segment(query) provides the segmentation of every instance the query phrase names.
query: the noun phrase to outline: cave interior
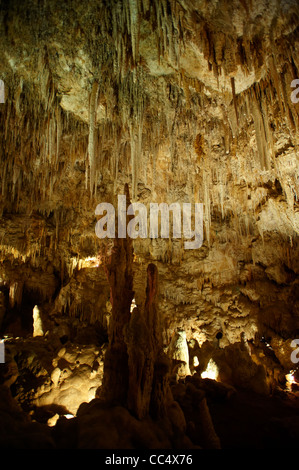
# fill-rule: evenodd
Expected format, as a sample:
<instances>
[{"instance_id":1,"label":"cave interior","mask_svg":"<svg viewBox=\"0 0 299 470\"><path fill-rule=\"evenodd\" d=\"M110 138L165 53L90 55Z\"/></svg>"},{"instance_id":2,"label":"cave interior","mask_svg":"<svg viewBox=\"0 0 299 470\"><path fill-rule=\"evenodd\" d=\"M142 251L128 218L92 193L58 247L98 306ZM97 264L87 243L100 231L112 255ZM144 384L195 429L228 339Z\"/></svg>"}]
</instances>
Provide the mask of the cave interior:
<instances>
[{"instance_id":1,"label":"cave interior","mask_svg":"<svg viewBox=\"0 0 299 470\"><path fill-rule=\"evenodd\" d=\"M297 0L69 0L5 0L0 3L1 60L0 65L0 214L0 449L169 449L297 449L299 440L299 153L299 5Z\"/></svg>"}]
</instances>

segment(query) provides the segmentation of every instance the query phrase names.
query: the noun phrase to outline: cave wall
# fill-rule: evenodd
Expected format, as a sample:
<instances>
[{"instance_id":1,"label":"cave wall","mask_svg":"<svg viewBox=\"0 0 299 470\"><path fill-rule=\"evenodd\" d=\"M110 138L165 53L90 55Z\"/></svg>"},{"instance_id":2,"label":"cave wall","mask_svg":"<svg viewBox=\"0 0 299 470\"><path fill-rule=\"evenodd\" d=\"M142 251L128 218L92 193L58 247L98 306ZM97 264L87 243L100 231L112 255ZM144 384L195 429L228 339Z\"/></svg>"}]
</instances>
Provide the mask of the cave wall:
<instances>
[{"instance_id":1,"label":"cave wall","mask_svg":"<svg viewBox=\"0 0 299 470\"><path fill-rule=\"evenodd\" d=\"M134 239L134 287L136 304L143 307L147 266L152 261L159 270L159 307L163 324L165 346L169 345L176 327L184 329L188 341L200 346L207 341L214 343L218 332L222 331L221 346L225 347L240 341L267 338L284 367L290 368L290 341L299 333L298 262L298 122L299 105L291 100L292 81L298 77L298 2L258 1L136 1L138 0L58 3L58 1L5 1L1 6L1 77L5 85L5 103L0 104L1 138L1 178L0 265L2 334L22 335L31 334L30 311L38 303L48 329L61 328L61 335L77 336L76 328L98 324L106 327L110 312L108 283L104 272L101 254L109 250L110 240L99 240L95 233L95 208L100 201L114 203L128 183L132 200L142 202L148 207L151 202L202 202L204 210L204 239L202 248L185 251L182 239Z\"/></svg>"}]
</instances>

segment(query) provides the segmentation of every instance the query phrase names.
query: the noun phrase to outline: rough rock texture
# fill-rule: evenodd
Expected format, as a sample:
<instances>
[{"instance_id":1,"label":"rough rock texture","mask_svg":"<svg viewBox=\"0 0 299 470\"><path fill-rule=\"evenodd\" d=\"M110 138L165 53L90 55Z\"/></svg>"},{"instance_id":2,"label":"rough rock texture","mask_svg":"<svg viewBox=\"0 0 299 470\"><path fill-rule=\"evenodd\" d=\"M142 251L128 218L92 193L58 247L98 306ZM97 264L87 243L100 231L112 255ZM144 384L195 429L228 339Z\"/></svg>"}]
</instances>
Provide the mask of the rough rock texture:
<instances>
[{"instance_id":1,"label":"rough rock texture","mask_svg":"<svg viewBox=\"0 0 299 470\"><path fill-rule=\"evenodd\" d=\"M227 386L241 388L266 396L282 390L296 394L297 366L291 361L291 341L299 335L298 154L299 103L293 101L291 82L299 77L298 2L294 0L112 0L59 2L55 0L11 0L0 5L0 27L1 43L0 78L5 84L5 103L0 103L0 186L0 332L9 345L30 341L33 355L36 346L51 350L44 373L36 372L30 351L19 364L14 354L10 366L17 369L18 380L31 378L25 400L14 378L5 382L22 405L32 410L47 392L46 405L56 401L75 412L82 401L89 401L88 390L97 387L91 363L81 363L79 358L91 345L90 357L98 355L101 370L110 327L115 329L115 312L125 311L122 326L133 320L125 343L122 331L118 333L125 356L128 348L133 365L136 334L132 324L148 320L146 289L148 265L155 265L159 274L159 290L154 304L159 308L161 343L171 359L176 380L207 372L207 366ZM203 202L204 244L197 250L184 250L184 239L140 238L132 240L132 265L121 281L130 283L128 295L120 297L116 286L113 305L105 265L112 248L111 240L99 240L95 233L95 207L101 202L117 203L117 197L127 184L132 202L142 202L148 209L151 202ZM79 396L62 401L63 367L53 365L62 347L69 355L67 391L80 379ZM63 442L64 427L76 427L61 417L55 428ZM136 401L141 400L138 386L131 398L136 413L144 415ZM182 331L187 340L177 344L173 336ZM199 429L187 425L195 443ZM133 299L141 316L129 312ZM36 373L45 390L35 390ZM133 380L140 381L142 363ZM123 416L129 412L121 398ZM33 318L38 309L38 330ZM83 393L82 381L89 381Z\"/></svg>"},{"instance_id":2,"label":"rough rock texture","mask_svg":"<svg viewBox=\"0 0 299 470\"><path fill-rule=\"evenodd\" d=\"M96 396L98 388L102 385L104 348L98 348L92 344L88 345L67 343L63 347L50 338L43 340L38 338L23 340L11 340L6 343L6 361L2 368L2 381L3 385L10 388L14 397L26 411L31 412L44 420L53 416L56 411L61 415L71 414L75 415L81 403L90 401Z\"/></svg>"}]
</instances>

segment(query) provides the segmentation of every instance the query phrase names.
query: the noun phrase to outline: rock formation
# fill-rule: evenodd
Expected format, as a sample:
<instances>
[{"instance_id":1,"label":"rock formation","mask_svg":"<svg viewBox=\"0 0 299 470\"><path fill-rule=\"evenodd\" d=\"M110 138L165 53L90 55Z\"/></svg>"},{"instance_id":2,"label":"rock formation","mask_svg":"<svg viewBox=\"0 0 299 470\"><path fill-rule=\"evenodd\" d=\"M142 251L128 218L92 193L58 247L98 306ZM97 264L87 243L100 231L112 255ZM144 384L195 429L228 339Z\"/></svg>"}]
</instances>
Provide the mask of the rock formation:
<instances>
[{"instance_id":1,"label":"rock formation","mask_svg":"<svg viewBox=\"0 0 299 470\"><path fill-rule=\"evenodd\" d=\"M262 446L277 445L281 434L292 442L299 433L291 418L297 416L298 376L295 348L299 332L299 213L298 209L299 51L298 39L299 9L297 0L107 0L61 2L54 0L40 2L11 0L0 4L1 59L0 64L0 338L5 340L6 362L0 365L1 405L0 443L2 447L144 447L167 446L228 447L249 440L248 446L260 446L248 429L260 429ZM101 239L96 235L97 205L104 202L116 207L118 195L127 195L132 203L142 203L149 214L151 203L203 203L203 243L198 249L185 249L186 236L152 237ZM289 421L262 422L256 404L260 403L274 415L281 406ZM226 437L225 412L235 415L236 425ZM119 437L117 419L128 428L127 440ZM247 435L238 420L242 409L248 422Z\"/></svg>"}]
</instances>

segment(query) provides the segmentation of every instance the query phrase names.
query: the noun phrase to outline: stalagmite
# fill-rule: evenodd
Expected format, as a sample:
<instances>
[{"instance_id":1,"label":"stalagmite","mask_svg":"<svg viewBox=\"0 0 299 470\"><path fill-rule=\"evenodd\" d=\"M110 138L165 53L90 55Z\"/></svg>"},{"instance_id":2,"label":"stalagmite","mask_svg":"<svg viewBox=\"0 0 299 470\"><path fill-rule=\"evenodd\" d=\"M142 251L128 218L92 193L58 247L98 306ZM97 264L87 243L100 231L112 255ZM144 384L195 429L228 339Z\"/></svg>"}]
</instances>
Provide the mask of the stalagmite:
<instances>
[{"instance_id":1,"label":"stalagmite","mask_svg":"<svg viewBox=\"0 0 299 470\"><path fill-rule=\"evenodd\" d=\"M158 276L156 266L152 264L148 265L146 296L144 310L140 311L136 306L131 314L131 307L134 294L133 290L133 258L132 241L128 238L116 238L112 255L106 262L105 268L110 285L112 310L109 325L109 346L105 356L104 375L101 393L101 398L110 403L120 403L127 406L132 413L140 419L150 415L158 418L166 414L166 398L169 392L167 379L168 371L168 360L163 350L162 332L156 300L158 292ZM127 200L127 206L129 205L128 188L126 188Z\"/></svg>"},{"instance_id":2,"label":"stalagmite","mask_svg":"<svg viewBox=\"0 0 299 470\"><path fill-rule=\"evenodd\" d=\"M176 375L179 377L185 377L190 374L189 361L189 353L188 346L186 338L186 332L183 330L178 328L174 334L168 349L168 356L172 359L173 365L176 371Z\"/></svg>"},{"instance_id":3,"label":"stalagmite","mask_svg":"<svg viewBox=\"0 0 299 470\"><path fill-rule=\"evenodd\" d=\"M101 395L104 400L113 403L120 403L125 405L127 401L128 385L129 379L128 356L127 347L124 338L124 329L130 320L130 308L134 294L133 289L133 272L132 274L133 255L132 242L130 238L116 238L112 253L109 258L104 261L104 265L111 291L111 302L112 308L109 326L109 345L105 356L104 373ZM127 199L127 206L129 206L129 198L128 187L126 186L125 192Z\"/></svg>"},{"instance_id":4,"label":"stalagmite","mask_svg":"<svg viewBox=\"0 0 299 470\"><path fill-rule=\"evenodd\" d=\"M143 418L149 415L157 417L162 417L165 413L165 399L167 395L167 384L168 362L166 356L164 356L160 322L157 307L155 304L158 291L157 268L153 265L149 265L147 271L147 285L145 306L144 311L140 311L137 306L133 311L130 321L126 328L125 340L127 345L128 353L129 375L128 398L128 408L139 418Z\"/></svg>"},{"instance_id":5,"label":"stalagmite","mask_svg":"<svg viewBox=\"0 0 299 470\"><path fill-rule=\"evenodd\" d=\"M42 336L44 335L44 333L42 321L40 314L40 311L37 305L35 305L33 309L33 337Z\"/></svg>"}]
</instances>

